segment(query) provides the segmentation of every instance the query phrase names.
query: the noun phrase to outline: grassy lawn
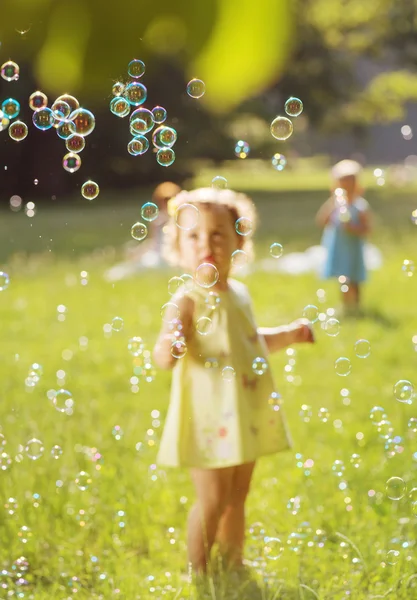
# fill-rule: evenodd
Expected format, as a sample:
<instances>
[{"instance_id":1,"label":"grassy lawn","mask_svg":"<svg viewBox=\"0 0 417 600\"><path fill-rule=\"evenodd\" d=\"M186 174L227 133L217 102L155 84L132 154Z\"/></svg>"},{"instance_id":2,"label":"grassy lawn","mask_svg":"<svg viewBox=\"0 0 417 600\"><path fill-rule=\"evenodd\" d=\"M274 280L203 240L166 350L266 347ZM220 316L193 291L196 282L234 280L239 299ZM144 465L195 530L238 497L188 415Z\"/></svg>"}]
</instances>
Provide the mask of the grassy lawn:
<instances>
[{"instance_id":1,"label":"grassy lawn","mask_svg":"<svg viewBox=\"0 0 417 600\"><path fill-rule=\"evenodd\" d=\"M21 213L0 212L0 266L11 275L10 287L0 294L0 430L6 442L0 460L0 564L6 572L21 572L26 584L0 570L0 598L121 598L125 599L198 598L195 588L183 580L186 569L185 536L186 515L194 496L187 471L160 470L154 463L168 402L170 375L156 370L147 383L127 350L128 338L140 335L151 349L160 325L160 308L167 299L168 272L152 272L115 284L106 283L101 275L117 258L148 192L136 191L116 205L106 201L105 194L92 203L46 207L39 203L37 215L31 219ZM257 589L227 583L226 577L215 587L213 598L331 600L380 598L417 599L417 491L409 492L417 486L417 436L408 425L411 418L417 418L416 405L398 402L392 390L397 380L408 379L417 384L417 356L411 337L417 334L417 275L406 277L400 268L404 259L417 260L416 231L409 218L417 205L413 189L371 188L366 196L374 209L375 230L372 241L383 251L384 267L371 275L364 294L365 319L342 321L339 336L330 337L316 324L317 345L298 349L292 379L285 368L289 358L284 351L270 359L295 443L293 450L258 461L247 510L248 525L262 523L266 536L280 538L284 551L272 551L272 559L264 558L264 538L248 535L247 558L254 561L253 574ZM321 184L291 189L257 188L253 194L263 223L257 236L257 255L267 257L270 241L280 241L287 252L306 248L320 239L312 218L326 195L326 178L322 173ZM319 282L314 275L293 277L257 271L245 280L252 294L259 325L277 325L300 317L306 304L316 304L322 312L340 303L335 282ZM48 398L48 389L69 389L74 401L73 414L60 413ZM387 496L387 480L399 476L407 488L397 502ZM368 414L375 405L383 407L391 424L375 427ZM338 357L348 357L353 365L350 376L338 377L333 364ZM363 360L355 355L354 343L362 337L370 341L371 355ZM33 362L42 365L42 373L34 388L24 384ZM108 331L108 325L116 315L125 321L122 331ZM33 437L41 441L44 449L38 460L27 456L34 451ZM81 285L80 270L89 271L88 285ZM58 320L57 306L66 306L65 320ZM329 410L326 423L317 416L321 407ZM28 568L20 571L16 561L24 555ZM317 288L326 290L326 301L318 302ZM340 477L334 472L336 460L343 461ZM253 189L242 182L239 189Z\"/></svg>"}]
</instances>

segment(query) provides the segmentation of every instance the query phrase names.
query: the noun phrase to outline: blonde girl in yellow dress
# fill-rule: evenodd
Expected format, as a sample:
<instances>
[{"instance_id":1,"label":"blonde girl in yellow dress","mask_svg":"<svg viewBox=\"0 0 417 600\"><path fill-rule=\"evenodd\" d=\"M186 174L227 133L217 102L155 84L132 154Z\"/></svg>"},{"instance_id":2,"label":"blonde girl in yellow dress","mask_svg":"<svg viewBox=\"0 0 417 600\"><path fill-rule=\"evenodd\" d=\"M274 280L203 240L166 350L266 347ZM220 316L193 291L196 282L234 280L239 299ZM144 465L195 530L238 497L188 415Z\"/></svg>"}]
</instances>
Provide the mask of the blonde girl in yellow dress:
<instances>
[{"instance_id":1,"label":"blonde girl in yellow dress","mask_svg":"<svg viewBox=\"0 0 417 600\"><path fill-rule=\"evenodd\" d=\"M162 329L154 350L154 360L161 369L173 369L171 398L158 456L158 463L167 466L190 468L197 499L190 512L188 523L188 560L195 571L201 573L206 571L212 546L216 540L228 566L239 567L242 563L245 532L245 503L256 461L259 457L291 448L291 442L280 401L268 362L268 355L295 343L315 341L307 320L298 320L284 327L258 328L254 320L249 293L245 285L228 276L240 261L252 258L252 237L256 224L256 213L252 201L244 195L225 189L203 188L188 192L184 190L169 202L170 219L165 232L165 258L193 276L192 285L187 281L170 300L165 313Z\"/></svg>"}]
</instances>

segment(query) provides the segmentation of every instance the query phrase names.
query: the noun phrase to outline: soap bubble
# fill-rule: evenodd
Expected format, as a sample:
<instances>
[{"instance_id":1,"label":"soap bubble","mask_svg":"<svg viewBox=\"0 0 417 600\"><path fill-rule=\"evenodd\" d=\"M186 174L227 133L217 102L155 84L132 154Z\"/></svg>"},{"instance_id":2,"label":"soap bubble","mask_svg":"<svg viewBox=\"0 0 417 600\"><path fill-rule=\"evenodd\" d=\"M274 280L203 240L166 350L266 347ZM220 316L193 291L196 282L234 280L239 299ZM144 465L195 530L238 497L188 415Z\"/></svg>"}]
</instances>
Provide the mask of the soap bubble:
<instances>
[{"instance_id":1,"label":"soap bubble","mask_svg":"<svg viewBox=\"0 0 417 600\"><path fill-rule=\"evenodd\" d=\"M78 153L82 151L85 147L85 140L83 136L76 134L72 134L65 140L65 144L68 151L72 153Z\"/></svg>"},{"instance_id":2,"label":"soap bubble","mask_svg":"<svg viewBox=\"0 0 417 600\"><path fill-rule=\"evenodd\" d=\"M12 98L7 98L9 99L4 100L1 106L1 108L5 115L10 119L16 118L19 115L20 111L20 103L16 100Z\"/></svg>"},{"instance_id":3,"label":"soap bubble","mask_svg":"<svg viewBox=\"0 0 417 600\"><path fill-rule=\"evenodd\" d=\"M37 460L43 455L44 451L44 447L42 442L35 438L31 438L27 443L25 447L25 452L29 459L33 460Z\"/></svg>"},{"instance_id":4,"label":"soap bubble","mask_svg":"<svg viewBox=\"0 0 417 600\"><path fill-rule=\"evenodd\" d=\"M312 323L316 323L318 319L319 315L319 310L317 306L313 305L307 305L303 310L303 317L307 319Z\"/></svg>"},{"instance_id":5,"label":"soap bubble","mask_svg":"<svg viewBox=\"0 0 417 600\"><path fill-rule=\"evenodd\" d=\"M79 155L75 153L67 153L63 158L62 165L63 163L63 168L70 173L74 173L74 172L78 171L81 165L81 159Z\"/></svg>"},{"instance_id":6,"label":"soap bubble","mask_svg":"<svg viewBox=\"0 0 417 600\"><path fill-rule=\"evenodd\" d=\"M226 189L228 184L227 183L227 179L221 176L215 176L212 181L212 187L216 189Z\"/></svg>"},{"instance_id":7,"label":"soap bubble","mask_svg":"<svg viewBox=\"0 0 417 600\"><path fill-rule=\"evenodd\" d=\"M159 209L157 205L155 203L151 202L146 202L141 208L141 215L142 219L146 221L151 222L157 219L159 213Z\"/></svg>"},{"instance_id":8,"label":"soap bubble","mask_svg":"<svg viewBox=\"0 0 417 600\"><path fill-rule=\"evenodd\" d=\"M2 78L9 82L18 80L20 71L18 64L11 60L2 64L0 72Z\"/></svg>"},{"instance_id":9,"label":"soap bubble","mask_svg":"<svg viewBox=\"0 0 417 600\"><path fill-rule=\"evenodd\" d=\"M8 275L8 274L3 271L0 271L0 292L5 291L8 287L10 283L10 279Z\"/></svg>"},{"instance_id":10,"label":"soap bubble","mask_svg":"<svg viewBox=\"0 0 417 600\"><path fill-rule=\"evenodd\" d=\"M350 463L353 467L357 469L360 465L362 461L362 459L359 454L355 453L353 454L352 454L350 459Z\"/></svg>"},{"instance_id":11,"label":"soap bubble","mask_svg":"<svg viewBox=\"0 0 417 600\"><path fill-rule=\"evenodd\" d=\"M345 471L345 466L342 460L336 460L333 462L332 469L333 473L338 477L342 477Z\"/></svg>"},{"instance_id":12,"label":"soap bubble","mask_svg":"<svg viewBox=\"0 0 417 600\"><path fill-rule=\"evenodd\" d=\"M300 409L299 414L303 421L307 423L310 422L312 415L312 410L311 406L304 404L300 406Z\"/></svg>"},{"instance_id":13,"label":"soap bubble","mask_svg":"<svg viewBox=\"0 0 417 600\"><path fill-rule=\"evenodd\" d=\"M259 375L263 375L268 369L268 363L266 359L262 357L257 357L253 360L252 365L252 369L255 374Z\"/></svg>"},{"instance_id":14,"label":"soap bubble","mask_svg":"<svg viewBox=\"0 0 417 600\"><path fill-rule=\"evenodd\" d=\"M91 483L92 483L92 480L88 473L84 471L82 471L76 476L75 481L75 483L78 488L82 491L86 491Z\"/></svg>"},{"instance_id":15,"label":"soap bubble","mask_svg":"<svg viewBox=\"0 0 417 600\"><path fill-rule=\"evenodd\" d=\"M272 257L277 258L281 257L283 253L283 246L280 244L275 242L273 243L272 243L269 250Z\"/></svg>"},{"instance_id":16,"label":"soap bubble","mask_svg":"<svg viewBox=\"0 0 417 600\"><path fill-rule=\"evenodd\" d=\"M73 96L69 94L63 94L56 99L54 103L64 102L68 104L70 107L71 113L79 108L79 101Z\"/></svg>"},{"instance_id":17,"label":"soap bubble","mask_svg":"<svg viewBox=\"0 0 417 600\"><path fill-rule=\"evenodd\" d=\"M209 288L215 285L218 281L219 277L219 273L215 265L211 263L201 263L197 268L195 276L195 280L197 284L204 288Z\"/></svg>"},{"instance_id":18,"label":"soap bubble","mask_svg":"<svg viewBox=\"0 0 417 600\"><path fill-rule=\"evenodd\" d=\"M69 119L74 125L76 133L82 136L86 136L91 134L94 129L96 124L95 117L91 111L82 108L78 108L70 114Z\"/></svg>"},{"instance_id":19,"label":"soap bubble","mask_svg":"<svg viewBox=\"0 0 417 600\"><path fill-rule=\"evenodd\" d=\"M275 170L280 171L284 170L285 167L287 163L286 157L283 155L279 153L275 153L272 158L272 165Z\"/></svg>"},{"instance_id":20,"label":"soap bubble","mask_svg":"<svg viewBox=\"0 0 417 600\"><path fill-rule=\"evenodd\" d=\"M236 376L236 374L235 369L231 366L227 366L222 369L222 379L225 381L229 382L233 381Z\"/></svg>"},{"instance_id":21,"label":"soap bubble","mask_svg":"<svg viewBox=\"0 0 417 600\"><path fill-rule=\"evenodd\" d=\"M96 198L99 194L100 189L97 183L91 180L89 180L82 184L81 191L81 193L84 198L88 200L92 200Z\"/></svg>"},{"instance_id":22,"label":"soap bubble","mask_svg":"<svg viewBox=\"0 0 417 600\"><path fill-rule=\"evenodd\" d=\"M324 325L324 329L326 334L331 337L334 337L338 335L340 331L340 322L335 318L328 318Z\"/></svg>"},{"instance_id":23,"label":"soap bubble","mask_svg":"<svg viewBox=\"0 0 417 600\"><path fill-rule=\"evenodd\" d=\"M62 448L58 445L54 445L51 450L51 454L52 458L56 459L56 460L60 458L62 456L63 452Z\"/></svg>"},{"instance_id":24,"label":"soap bubble","mask_svg":"<svg viewBox=\"0 0 417 600\"><path fill-rule=\"evenodd\" d=\"M65 140L72 135L75 134L75 127L73 123L71 122L63 122L59 124L57 128L57 134L60 138Z\"/></svg>"},{"instance_id":25,"label":"soap bubble","mask_svg":"<svg viewBox=\"0 0 417 600\"><path fill-rule=\"evenodd\" d=\"M149 146L149 142L145 136L141 135L138 135L128 142L127 149L129 153L133 156L138 156L144 154L148 150Z\"/></svg>"},{"instance_id":26,"label":"soap bubble","mask_svg":"<svg viewBox=\"0 0 417 600\"><path fill-rule=\"evenodd\" d=\"M410 381L406 380L399 380L394 386L394 396L399 402L411 404L413 399L414 389L413 385Z\"/></svg>"},{"instance_id":27,"label":"soap bubble","mask_svg":"<svg viewBox=\"0 0 417 600\"><path fill-rule=\"evenodd\" d=\"M175 153L173 149L171 148L168 148L164 149L159 149L156 155L156 159L159 165L166 167L167 167L173 164L175 160Z\"/></svg>"},{"instance_id":28,"label":"soap bubble","mask_svg":"<svg viewBox=\"0 0 417 600\"><path fill-rule=\"evenodd\" d=\"M278 560L284 552L284 546L282 542L279 538L275 537L270 537L266 536L264 539L265 547L264 545L263 552L264 556L269 560Z\"/></svg>"},{"instance_id":29,"label":"soap bubble","mask_svg":"<svg viewBox=\"0 0 417 600\"><path fill-rule=\"evenodd\" d=\"M371 352L371 349L369 341L365 339L361 339L357 340L354 347L355 353L358 358L368 358Z\"/></svg>"},{"instance_id":30,"label":"soap bubble","mask_svg":"<svg viewBox=\"0 0 417 600\"><path fill-rule=\"evenodd\" d=\"M237 233L242 236L247 236L251 234L252 232L252 222L249 218L243 217L241 217L236 220L235 224L235 228Z\"/></svg>"},{"instance_id":31,"label":"soap bubble","mask_svg":"<svg viewBox=\"0 0 417 600\"><path fill-rule=\"evenodd\" d=\"M287 139L292 135L293 131L293 124L287 117L279 116L272 121L270 128L271 133L274 138L278 140L283 141Z\"/></svg>"},{"instance_id":32,"label":"soap bubble","mask_svg":"<svg viewBox=\"0 0 417 600\"><path fill-rule=\"evenodd\" d=\"M20 121L15 121L10 124L8 131L10 138L18 142L23 140L27 137L28 133L28 127L24 122Z\"/></svg>"},{"instance_id":33,"label":"soap bubble","mask_svg":"<svg viewBox=\"0 0 417 600\"><path fill-rule=\"evenodd\" d=\"M179 359L183 358L187 352L187 347L185 343L185 342L178 340L171 345L171 354L174 358Z\"/></svg>"},{"instance_id":34,"label":"soap bubble","mask_svg":"<svg viewBox=\"0 0 417 600\"><path fill-rule=\"evenodd\" d=\"M32 93L29 98L29 107L34 111L47 107L48 101L48 97L44 93L40 91L35 91L37 92Z\"/></svg>"},{"instance_id":35,"label":"soap bubble","mask_svg":"<svg viewBox=\"0 0 417 600\"><path fill-rule=\"evenodd\" d=\"M117 316L112 319L111 326L112 330L118 332L122 330L124 326L124 322L123 318Z\"/></svg>"},{"instance_id":36,"label":"soap bubble","mask_svg":"<svg viewBox=\"0 0 417 600\"><path fill-rule=\"evenodd\" d=\"M54 115L55 119L59 122L66 120L69 116L71 112L71 106L66 101L62 100L57 100L52 104L51 109Z\"/></svg>"},{"instance_id":37,"label":"soap bubble","mask_svg":"<svg viewBox=\"0 0 417 600\"><path fill-rule=\"evenodd\" d=\"M295 97L289 97L285 103L285 111L289 116L296 117L300 115L302 113L303 109L303 104L301 100Z\"/></svg>"},{"instance_id":38,"label":"soap bubble","mask_svg":"<svg viewBox=\"0 0 417 600\"><path fill-rule=\"evenodd\" d=\"M205 84L202 80L194 78L194 79L190 80L187 85L187 93L190 97L198 99L199 98L203 96L205 92Z\"/></svg>"},{"instance_id":39,"label":"soap bubble","mask_svg":"<svg viewBox=\"0 0 417 600\"><path fill-rule=\"evenodd\" d=\"M413 433L417 433L417 418L413 417L411 417L408 422L408 430ZM0 277L1 279L1 275L0 273ZM1 286L1 282L0 285ZM0 288L1 291L1 287Z\"/></svg>"},{"instance_id":40,"label":"soap bubble","mask_svg":"<svg viewBox=\"0 0 417 600\"><path fill-rule=\"evenodd\" d=\"M235 144L235 154L238 158L245 159L248 155L250 151L250 147L248 143L246 141L240 140Z\"/></svg>"},{"instance_id":41,"label":"soap bubble","mask_svg":"<svg viewBox=\"0 0 417 600\"><path fill-rule=\"evenodd\" d=\"M318 413L318 417L321 422L326 423L329 421L330 417L330 411L326 408L323 407L319 409Z\"/></svg>"},{"instance_id":42,"label":"soap bubble","mask_svg":"<svg viewBox=\"0 0 417 600\"><path fill-rule=\"evenodd\" d=\"M246 252L242 250L236 250L232 253L231 258L231 264L234 269L239 269L243 268L247 265L249 260L248 256Z\"/></svg>"},{"instance_id":43,"label":"soap bubble","mask_svg":"<svg viewBox=\"0 0 417 600\"><path fill-rule=\"evenodd\" d=\"M411 260L405 259L402 266L402 270L406 276L410 277L413 276L413 275L415 268L414 262Z\"/></svg>"},{"instance_id":44,"label":"soap bubble","mask_svg":"<svg viewBox=\"0 0 417 600\"><path fill-rule=\"evenodd\" d=\"M199 210L195 205L184 203L178 207L175 213L175 218L176 224L179 228L187 231L193 229L197 225L199 218ZM187 220L187 224L180 222L184 220L185 217ZM187 217L184 216L187 215Z\"/></svg>"},{"instance_id":45,"label":"soap bubble","mask_svg":"<svg viewBox=\"0 0 417 600\"><path fill-rule=\"evenodd\" d=\"M397 501L404 497L406 490L406 485L403 479L395 476L388 479L386 483L386 494L388 498L392 500Z\"/></svg>"},{"instance_id":46,"label":"soap bubble","mask_svg":"<svg viewBox=\"0 0 417 600\"><path fill-rule=\"evenodd\" d=\"M278 411L279 410L282 403L282 399L280 394L277 392L272 392L269 397L268 400L268 404L274 411Z\"/></svg>"},{"instance_id":47,"label":"soap bubble","mask_svg":"<svg viewBox=\"0 0 417 600\"><path fill-rule=\"evenodd\" d=\"M68 390L64 389L60 389L56 391L54 390L51 397L52 403L56 410L59 412L68 414L71 409L73 408L74 404L73 396Z\"/></svg>"},{"instance_id":48,"label":"soap bubble","mask_svg":"<svg viewBox=\"0 0 417 600\"><path fill-rule=\"evenodd\" d=\"M46 107L35 111L32 118L33 124L39 129L43 131L47 130L53 127L56 121L54 112L50 108Z\"/></svg>"},{"instance_id":49,"label":"soap bubble","mask_svg":"<svg viewBox=\"0 0 417 600\"><path fill-rule=\"evenodd\" d=\"M110 102L110 111L116 116L123 118L130 114L130 104L125 97L115 96Z\"/></svg>"},{"instance_id":50,"label":"soap bubble","mask_svg":"<svg viewBox=\"0 0 417 600\"><path fill-rule=\"evenodd\" d=\"M349 359L345 357L339 357L335 362L335 368L337 375L342 376L346 376L350 374L351 370L351 363Z\"/></svg>"},{"instance_id":51,"label":"soap bubble","mask_svg":"<svg viewBox=\"0 0 417 600\"><path fill-rule=\"evenodd\" d=\"M138 222L132 226L131 231L131 236L136 240L141 241L145 239L148 233L148 230L146 225L142 223Z\"/></svg>"},{"instance_id":52,"label":"soap bubble","mask_svg":"<svg viewBox=\"0 0 417 600\"><path fill-rule=\"evenodd\" d=\"M154 130L152 137L152 141L154 146L159 149L164 148L170 148L174 145L177 140L177 134L176 130L170 127L164 126L160 126Z\"/></svg>"},{"instance_id":53,"label":"soap bubble","mask_svg":"<svg viewBox=\"0 0 417 600\"><path fill-rule=\"evenodd\" d=\"M117 97L118 97L122 96L125 90L125 84L121 82L115 82L112 87L112 94Z\"/></svg>"},{"instance_id":54,"label":"soap bubble","mask_svg":"<svg viewBox=\"0 0 417 600\"><path fill-rule=\"evenodd\" d=\"M199 334L203 336L209 335L212 332L213 328L213 323L211 319L209 317L203 316L198 319L196 323L196 329Z\"/></svg>"},{"instance_id":55,"label":"soap bubble","mask_svg":"<svg viewBox=\"0 0 417 600\"><path fill-rule=\"evenodd\" d=\"M132 135L141 134L146 134L153 128L154 124L154 118L152 112L145 108L141 107L134 110L130 116L130 131Z\"/></svg>"},{"instance_id":56,"label":"soap bubble","mask_svg":"<svg viewBox=\"0 0 417 600\"><path fill-rule=\"evenodd\" d=\"M5 130L8 126L10 122L9 118L6 116L2 110L0 110L0 132Z\"/></svg>"},{"instance_id":57,"label":"soap bubble","mask_svg":"<svg viewBox=\"0 0 417 600\"><path fill-rule=\"evenodd\" d=\"M160 106L156 106L151 111L153 115L154 121L156 124L160 124L164 122L165 121L167 117L167 113L166 109Z\"/></svg>"},{"instance_id":58,"label":"soap bubble","mask_svg":"<svg viewBox=\"0 0 417 600\"><path fill-rule=\"evenodd\" d=\"M138 78L142 77L145 72L145 63L142 61L138 59L133 59L128 65L128 75L134 78Z\"/></svg>"},{"instance_id":59,"label":"soap bubble","mask_svg":"<svg viewBox=\"0 0 417 600\"><path fill-rule=\"evenodd\" d=\"M145 345L141 337L137 336L132 338L131 338L128 343L128 350L134 357L140 356L145 348Z\"/></svg>"},{"instance_id":60,"label":"soap bubble","mask_svg":"<svg viewBox=\"0 0 417 600\"><path fill-rule=\"evenodd\" d=\"M378 425L387 418L387 416L385 412L385 409L380 406L375 406L370 410L369 415L369 417L374 425Z\"/></svg>"},{"instance_id":61,"label":"soap bubble","mask_svg":"<svg viewBox=\"0 0 417 600\"><path fill-rule=\"evenodd\" d=\"M124 96L132 106L140 106L146 101L147 97L147 89L144 85L139 82L134 81L134 82L129 83L126 87L124 91Z\"/></svg>"}]
</instances>

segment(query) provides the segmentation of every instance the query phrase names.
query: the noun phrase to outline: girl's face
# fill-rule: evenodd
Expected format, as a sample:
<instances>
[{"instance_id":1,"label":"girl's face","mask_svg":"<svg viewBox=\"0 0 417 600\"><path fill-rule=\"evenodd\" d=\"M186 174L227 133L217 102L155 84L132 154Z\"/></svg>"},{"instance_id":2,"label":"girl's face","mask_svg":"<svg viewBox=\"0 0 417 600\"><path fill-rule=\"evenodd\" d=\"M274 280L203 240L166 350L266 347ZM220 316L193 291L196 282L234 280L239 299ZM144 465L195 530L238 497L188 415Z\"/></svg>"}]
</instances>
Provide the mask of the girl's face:
<instances>
[{"instance_id":1,"label":"girl's face","mask_svg":"<svg viewBox=\"0 0 417 600\"><path fill-rule=\"evenodd\" d=\"M196 212L194 208L183 208L179 217L179 247L181 266L193 275L201 263L212 263L218 270L220 283L226 283L230 270L232 253L242 245L242 238L236 233L234 220L229 208L223 205L209 204L198 204L198 217L196 223Z\"/></svg>"},{"instance_id":2,"label":"girl's face","mask_svg":"<svg viewBox=\"0 0 417 600\"><path fill-rule=\"evenodd\" d=\"M348 175L350 176L343 177L338 180L336 188L337 186L345 190L349 201L353 201L358 191L357 178L353 175Z\"/></svg>"}]
</instances>

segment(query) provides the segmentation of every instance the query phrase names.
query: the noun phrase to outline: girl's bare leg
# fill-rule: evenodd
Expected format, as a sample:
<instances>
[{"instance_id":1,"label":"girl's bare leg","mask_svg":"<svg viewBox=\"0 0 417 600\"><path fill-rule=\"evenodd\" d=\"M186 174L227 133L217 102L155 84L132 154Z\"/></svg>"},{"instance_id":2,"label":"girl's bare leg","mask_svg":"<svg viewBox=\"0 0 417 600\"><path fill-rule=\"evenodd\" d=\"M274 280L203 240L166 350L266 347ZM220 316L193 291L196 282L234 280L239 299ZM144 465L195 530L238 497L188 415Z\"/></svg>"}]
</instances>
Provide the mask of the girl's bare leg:
<instances>
[{"instance_id":1,"label":"girl's bare leg","mask_svg":"<svg viewBox=\"0 0 417 600\"><path fill-rule=\"evenodd\" d=\"M359 307L360 296L359 291L359 283L349 282L348 285L348 289L346 292L342 292L342 298L344 306L346 311L357 310Z\"/></svg>"},{"instance_id":2,"label":"girl's bare leg","mask_svg":"<svg viewBox=\"0 0 417 600\"><path fill-rule=\"evenodd\" d=\"M232 479L235 467L220 469L192 469L191 473L197 496L197 500L190 512L188 523L188 558L194 570L199 573L204 573L207 569L211 549L215 540L220 518L229 500L232 483Z\"/></svg>"},{"instance_id":3,"label":"girl's bare leg","mask_svg":"<svg viewBox=\"0 0 417 600\"><path fill-rule=\"evenodd\" d=\"M242 564L243 558L243 551L245 535L245 503L250 487L250 483L255 465L255 461L235 467L231 492L228 503L222 515L219 525L217 536L221 553L225 558L229 566L238 566Z\"/></svg>"}]
</instances>

